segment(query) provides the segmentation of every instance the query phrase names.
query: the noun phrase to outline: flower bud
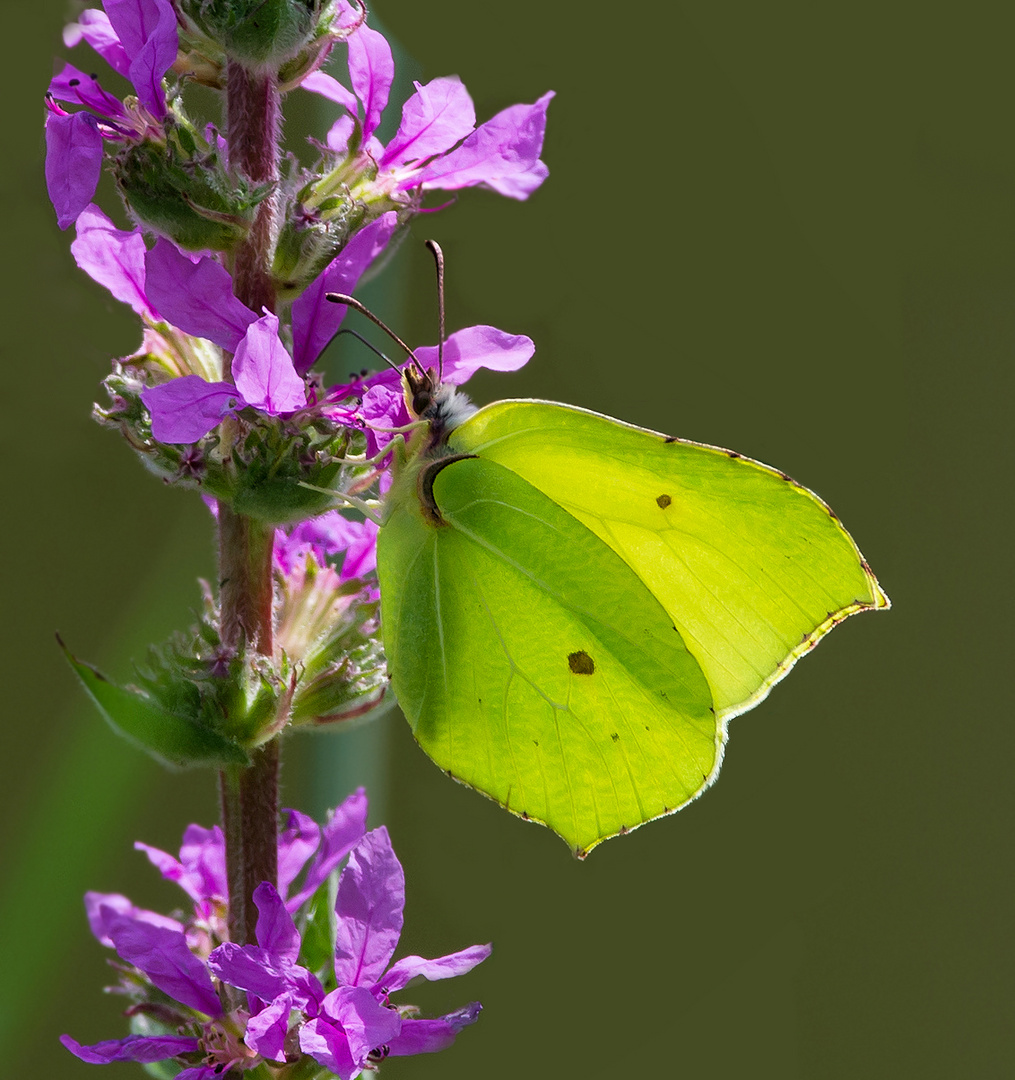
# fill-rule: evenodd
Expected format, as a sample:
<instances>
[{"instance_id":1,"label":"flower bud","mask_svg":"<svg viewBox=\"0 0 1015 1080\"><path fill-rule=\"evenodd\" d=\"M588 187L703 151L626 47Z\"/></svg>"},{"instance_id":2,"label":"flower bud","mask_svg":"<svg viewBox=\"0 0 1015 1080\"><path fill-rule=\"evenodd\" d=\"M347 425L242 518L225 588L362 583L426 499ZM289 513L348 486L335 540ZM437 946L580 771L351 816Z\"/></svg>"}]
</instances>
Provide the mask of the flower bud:
<instances>
[{"instance_id":1,"label":"flower bud","mask_svg":"<svg viewBox=\"0 0 1015 1080\"><path fill-rule=\"evenodd\" d=\"M352 234L364 223L365 209L347 199L328 218L306 209L296 200L287 207L277 240L272 270L279 299L294 299L316 278L342 249Z\"/></svg>"},{"instance_id":2,"label":"flower bud","mask_svg":"<svg viewBox=\"0 0 1015 1080\"><path fill-rule=\"evenodd\" d=\"M142 226L167 237L183 249L229 251L248 233L258 203L270 192L267 186L253 187L228 171L218 146L200 137L185 121L166 124L166 142L150 140L126 144L113 161L113 174L131 213Z\"/></svg>"},{"instance_id":3,"label":"flower bud","mask_svg":"<svg viewBox=\"0 0 1015 1080\"><path fill-rule=\"evenodd\" d=\"M177 6L186 21L191 23L196 29L219 44L227 55L249 68L259 70L276 69L296 57L307 45L319 35L322 7L331 10L331 5L318 0L177 0Z\"/></svg>"}]
</instances>

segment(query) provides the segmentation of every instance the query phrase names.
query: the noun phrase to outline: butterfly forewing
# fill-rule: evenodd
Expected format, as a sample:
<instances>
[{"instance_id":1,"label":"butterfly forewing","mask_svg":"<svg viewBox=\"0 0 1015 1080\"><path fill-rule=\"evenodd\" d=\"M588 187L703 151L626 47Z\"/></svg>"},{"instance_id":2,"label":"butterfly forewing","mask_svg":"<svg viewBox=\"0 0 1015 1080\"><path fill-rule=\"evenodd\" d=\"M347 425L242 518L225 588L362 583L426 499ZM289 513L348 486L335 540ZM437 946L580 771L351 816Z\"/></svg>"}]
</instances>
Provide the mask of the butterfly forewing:
<instances>
[{"instance_id":1,"label":"butterfly forewing","mask_svg":"<svg viewBox=\"0 0 1015 1080\"><path fill-rule=\"evenodd\" d=\"M451 435L450 448L499 463L540 490L601 538L638 576L666 610L707 677L718 714L725 718L752 706L836 622L857 611L889 604L852 540L826 503L779 472L731 452L671 438L568 406L535 401L502 401L480 410Z\"/></svg>"}]
</instances>

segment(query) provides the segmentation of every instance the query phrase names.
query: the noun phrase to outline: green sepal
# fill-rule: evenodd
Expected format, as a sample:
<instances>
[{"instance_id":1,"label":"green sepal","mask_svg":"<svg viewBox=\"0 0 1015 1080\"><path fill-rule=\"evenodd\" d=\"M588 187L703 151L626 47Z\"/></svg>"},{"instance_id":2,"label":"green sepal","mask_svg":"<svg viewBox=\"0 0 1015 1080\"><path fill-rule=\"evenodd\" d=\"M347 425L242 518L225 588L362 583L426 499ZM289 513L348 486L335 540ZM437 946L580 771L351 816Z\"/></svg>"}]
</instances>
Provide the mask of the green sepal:
<instances>
[{"instance_id":1,"label":"green sepal","mask_svg":"<svg viewBox=\"0 0 1015 1080\"><path fill-rule=\"evenodd\" d=\"M271 190L263 185L252 187L228 172L215 147L206 143L174 112L175 124L167 125L166 142L148 141L128 144L113 160L113 175L132 214L143 226L170 238L183 249L229 251L247 235L257 206Z\"/></svg>"},{"instance_id":2,"label":"green sepal","mask_svg":"<svg viewBox=\"0 0 1015 1080\"><path fill-rule=\"evenodd\" d=\"M189 16L201 30L220 45L228 55L246 65L255 68L278 67L295 58L316 36L318 19L322 5L318 0L182 0L180 6L185 16Z\"/></svg>"},{"instance_id":3,"label":"green sepal","mask_svg":"<svg viewBox=\"0 0 1015 1080\"><path fill-rule=\"evenodd\" d=\"M103 717L113 729L165 764L180 767L198 765L219 767L227 765L249 765L249 757L241 746L217 732L194 722L192 718L171 712L141 692L118 686L107 679L94 668L76 659L60 640L65 656Z\"/></svg>"},{"instance_id":4,"label":"green sepal","mask_svg":"<svg viewBox=\"0 0 1015 1080\"><path fill-rule=\"evenodd\" d=\"M268 523L283 524L305 520L332 508L336 499L325 492L312 490L304 485L325 489L336 489L343 465L336 459L347 451L348 439L347 433L337 433L333 425L324 424L321 432L310 426L294 430L282 424L262 421L251 412L252 424L244 439L233 447L233 469L221 476L229 486L219 487L219 478L210 469L205 478L206 489L229 501L236 513Z\"/></svg>"}]
</instances>

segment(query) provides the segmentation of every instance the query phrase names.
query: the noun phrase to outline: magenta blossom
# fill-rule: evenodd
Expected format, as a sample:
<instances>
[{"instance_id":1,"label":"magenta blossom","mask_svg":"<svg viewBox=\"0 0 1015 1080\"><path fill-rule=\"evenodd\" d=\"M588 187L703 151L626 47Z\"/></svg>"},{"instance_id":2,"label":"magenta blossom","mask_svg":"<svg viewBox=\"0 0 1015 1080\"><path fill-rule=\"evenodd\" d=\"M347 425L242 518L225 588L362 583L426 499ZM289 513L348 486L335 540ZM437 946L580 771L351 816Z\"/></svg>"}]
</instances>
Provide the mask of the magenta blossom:
<instances>
[{"instance_id":1,"label":"magenta blossom","mask_svg":"<svg viewBox=\"0 0 1015 1080\"><path fill-rule=\"evenodd\" d=\"M247 1043L263 1055L284 1062L283 1046L296 1029L301 1050L343 1080L351 1080L382 1057L438 1051L450 1046L459 1032L478 1018L480 1007L478 1001L437 1019L416 1019L414 1009L398 1009L388 998L418 976L434 981L466 973L490 955L490 945L475 946L432 960L412 955L390 964L402 930L404 899L404 872L391 847L387 830L382 827L366 835L353 851L339 881L335 912L337 926L333 974L325 983L299 963L300 935L275 890L264 882L254 894L259 913L256 947L224 943L208 959L209 968L226 982L241 987L263 1004L253 1037L248 1024Z\"/></svg>"},{"instance_id":2,"label":"magenta blossom","mask_svg":"<svg viewBox=\"0 0 1015 1080\"><path fill-rule=\"evenodd\" d=\"M512 105L477 128L472 98L456 76L440 77L420 86L403 106L399 130L385 147L375 136L387 103L395 71L391 50L384 36L363 23L348 37L348 72L351 90L325 72L315 72L303 81L303 87L341 105L345 112L328 132L327 145L340 159L332 175L322 179L310 201L311 207L327 198L335 186L346 186L353 198L369 204L385 198L395 205L411 205L420 192L482 186L512 198L525 199L545 180L549 171L540 158L551 91L530 105ZM352 9L347 7L342 19L353 19Z\"/></svg>"},{"instance_id":3,"label":"magenta blossom","mask_svg":"<svg viewBox=\"0 0 1015 1080\"><path fill-rule=\"evenodd\" d=\"M87 1046L63 1035L62 1043L81 1060L99 1065L119 1061L176 1063L182 1080L205 1080L255 1068L266 1062L296 1065L306 1058L348 1080L384 1057L442 1050L480 1014L479 1002L436 1019L419 1019L413 1006L394 1006L388 998L417 977L433 980L466 973L489 955L490 946L475 946L431 961L414 955L390 964L402 927L404 876L384 828L363 834L367 802L361 790L343 804L323 829L293 810L279 840L279 890L266 881L255 890L257 945L242 946L224 941L224 850L220 830L189 826L179 858L139 844L166 877L179 883L195 903L195 918L186 923L135 908L124 896L90 893L85 902L93 932L104 945L114 948L124 963L121 991L134 1000L127 1014L143 1019L143 1032ZM350 859L340 878L335 906L336 936L332 963L325 972L321 951L306 953L297 925L307 918L306 904L346 854ZM301 886L285 901L300 871L305 871Z\"/></svg>"},{"instance_id":4,"label":"magenta blossom","mask_svg":"<svg viewBox=\"0 0 1015 1080\"><path fill-rule=\"evenodd\" d=\"M278 877L279 889L289 911L296 911L315 891L364 834L367 811L367 798L361 787L346 799L333 813L323 829L305 815L293 809L282 811L288 817L278 836ZM204 918L228 904L228 890L225 867L225 841L221 830L217 825L208 830L192 824L185 832L178 858L140 842L134 846L144 852L166 879L176 882L190 897L200 918ZM304 870L305 874L300 886L289 897L289 889Z\"/></svg>"},{"instance_id":5,"label":"magenta blossom","mask_svg":"<svg viewBox=\"0 0 1015 1080\"><path fill-rule=\"evenodd\" d=\"M166 323L190 339L200 339L232 354L232 382L224 381L220 352L196 349L200 367L142 391L142 399L151 413L153 437L166 443L192 443L206 435L228 412L249 406L274 417L295 412L308 405L304 377L339 327L347 308L325 302L326 291L352 291L361 275L384 250L396 227L395 213L386 213L360 231L293 305L292 322L295 361L279 337L279 319L269 312L259 317L234 296L231 277L215 257L186 255L163 237L147 251L140 230L121 231L94 205L80 213L72 251L80 267L121 301L127 303L152 327Z\"/></svg>"},{"instance_id":6,"label":"magenta blossom","mask_svg":"<svg viewBox=\"0 0 1015 1080\"><path fill-rule=\"evenodd\" d=\"M402 372L408 364L399 369L384 369L364 379L329 388L324 412L335 420L362 425L367 430L368 454L379 453L392 440L392 429L404 428L412 422L405 400ZM536 350L533 341L525 335L513 335L491 326L479 325L462 329L450 335L443 345L442 383L456 386L464 384L480 368L504 372L518 370L528 362ZM437 370L439 350L434 345L414 349L414 355L424 370Z\"/></svg>"},{"instance_id":7,"label":"magenta blossom","mask_svg":"<svg viewBox=\"0 0 1015 1080\"><path fill-rule=\"evenodd\" d=\"M336 509L299 523L287 530L276 529L274 551L275 564L283 575L287 576L297 572L308 555L312 555L320 567L341 561L336 582L341 583L370 574L376 569L376 547L377 527L371 520L355 521L344 516Z\"/></svg>"},{"instance_id":8,"label":"magenta blossom","mask_svg":"<svg viewBox=\"0 0 1015 1080\"><path fill-rule=\"evenodd\" d=\"M132 82L137 100L126 104L100 88L96 78L68 64L51 81L48 96L46 180L60 228L67 228L92 201L101 173L104 138L116 142L161 137L167 106L162 80L177 58L178 36L176 15L170 0L103 0L104 12L92 9L83 13L79 22L68 28L67 43L73 45L84 39L120 74ZM84 107L71 113L57 102Z\"/></svg>"}]
</instances>

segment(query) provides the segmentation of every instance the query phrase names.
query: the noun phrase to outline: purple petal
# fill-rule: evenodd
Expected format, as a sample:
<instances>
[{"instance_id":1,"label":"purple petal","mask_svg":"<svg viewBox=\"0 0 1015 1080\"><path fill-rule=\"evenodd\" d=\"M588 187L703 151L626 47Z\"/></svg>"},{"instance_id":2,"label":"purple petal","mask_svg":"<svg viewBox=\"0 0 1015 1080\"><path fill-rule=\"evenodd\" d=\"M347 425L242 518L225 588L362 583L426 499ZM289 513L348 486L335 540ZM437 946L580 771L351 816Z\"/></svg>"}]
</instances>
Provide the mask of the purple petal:
<instances>
[{"instance_id":1,"label":"purple petal","mask_svg":"<svg viewBox=\"0 0 1015 1080\"><path fill-rule=\"evenodd\" d=\"M148 910L135 907L128 898L120 894L106 894L90 891L85 894L84 901L86 913L91 930L100 943L111 948L114 944L109 935L109 927L111 921L124 916L180 932L184 931L183 925L176 920Z\"/></svg>"},{"instance_id":2,"label":"purple petal","mask_svg":"<svg viewBox=\"0 0 1015 1080\"><path fill-rule=\"evenodd\" d=\"M76 23L68 24L63 30L63 43L69 48L76 46L82 39L118 73L125 78L129 78L130 61L105 12L95 9L87 9L81 12Z\"/></svg>"},{"instance_id":3,"label":"purple petal","mask_svg":"<svg viewBox=\"0 0 1015 1080\"><path fill-rule=\"evenodd\" d=\"M280 832L278 839L278 881L281 894L286 895L290 886L319 846L321 833L319 826L309 817L295 810L289 809L282 812L288 815L286 824Z\"/></svg>"},{"instance_id":4,"label":"purple petal","mask_svg":"<svg viewBox=\"0 0 1015 1080\"><path fill-rule=\"evenodd\" d=\"M119 300L131 306L137 314L152 321L158 321L160 316L149 303L145 291L145 245L140 230L128 232L117 229L111 220L96 206L90 205L77 217L76 228L77 236L70 248L78 266Z\"/></svg>"},{"instance_id":5,"label":"purple petal","mask_svg":"<svg viewBox=\"0 0 1015 1080\"><path fill-rule=\"evenodd\" d=\"M225 382L209 383L195 375L187 375L141 391L141 397L152 418L152 434L156 440L166 443L188 444L196 442L213 429L230 410L244 404L235 386Z\"/></svg>"},{"instance_id":6,"label":"purple petal","mask_svg":"<svg viewBox=\"0 0 1015 1080\"><path fill-rule=\"evenodd\" d=\"M294 302L292 308L295 368L301 375L308 371L339 328L348 307L325 301L326 292L351 293L363 273L386 247L397 225L397 214L389 211L356 233L343 250Z\"/></svg>"},{"instance_id":7,"label":"purple petal","mask_svg":"<svg viewBox=\"0 0 1015 1080\"><path fill-rule=\"evenodd\" d=\"M387 994L393 993L405 987L413 978L420 976L431 981L453 977L467 973L491 955L492 948L490 944L473 946L449 955L431 960L416 956L408 956L395 963L381 981L377 989L382 990Z\"/></svg>"},{"instance_id":8,"label":"purple petal","mask_svg":"<svg viewBox=\"0 0 1015 1080\"><path fill-rule=\"evenodd\" d=\"M442 154L471 133L475 127L475 111L471 97L457 76L436 78L424 86L416 83L416 92L404 103L399 130L386 149L379 165L381 170L410 161L421 161L436 154Z\"/></svg>"},{"instance_id":9,"label":"purple petal","mask_svg":"<svg viewBox=\"0 0 1015 1080\"><path fill-rule=\"evenodd\" d=\"M377 560L377 547L378 525L368 519L361 522L349 522L354 528L354 533L347 545L341 569L340 580L345 581L354 578L360 578L376 570Z\"/></svg>"},{"instance_id":10,"label":"purple petal","mask_svg":"<svg viewBox=\"0 0 1015 1080\"><path fill-rule=\"evenodd\" d=\"M445 340L443 358L443 382L455 385L463 385L480 367L498 371L514 371L524 366L534 353L534 344L527 336L509 334L492 326L478 325L455 332ZM414 351L424 368L437 367L438 351L437 347L421 347Z\"/></svg>"},{"instance_id":11,"label":"purple petal","mask_svg":"<svg viewBox=\"0 0 1015 1080\"><path fill-rule=\"evenodd\" d=\"M260 947L239 945L227 942L217 947L208 958L208 967L216 976L233 986L253 994L264 1002L271 1002L287 994L295 1007L316 1015L325 995L317 978L304 968L288 963Z\"/></svg>"},{"instance_id":12,"label":"purple petal","mask_svg":"<svg viewBox=\"0 0 1015 1080\"><path fill-rule=\"evenodd\" d=\"M445 1049L453 1043L456 1036L460 1031L477 1020L482 1007L478 1001L437 1019L407 1019L403 1021L400 1034L388 1041L389 1052L391 1056L405 1056L420 1053L436 1052Z\"/></svg>"},{"instance_id":13,"label":"purple petal","mask_svg":"<svg viewBox=\"0 0 1015 1080\"><path fill-rule=\"evenodd\" d=\"M87 1063L106 1064L118 1061L133 1061L146 1064L160 1061L185 1053L197 1051L200 1045L196 1038L181 1036L151 1036L133 1035L117 1040L110 1040L87 1046L83 1046L67 1035L62 1035L59 1040L73 1054Z\"/></svg>"},{"instance_id":14,"label":"purple petal","mask_svg":"<svg viewBox=\"0 0 1015 1080\"><path fill-rule=\"evenodd\" d=\"M219 1080L221 1073L218 1066L214 1065L203 1065L185 1069L175 1075L174 1080Z\"/></svg>"},{"instance_id":15,"label":"purple petal","mask_svg":"<svg viewBox=\"0 0 1015 1080\"><path fill-rule=\"evenodd\" d=\"M89 113L76 113L62 116L51 114L47 117L46 130L47 153L45 171L48 194L56 211L59 228L65 229L74 222L90 203L99 181L103 156L102 139L96 120Z\"/></svg>"},{"instance_id":16,"label":"purple petal","mask_svg":"<svg viewBox=\"0 0 1015 1080\"><path fill-rule=\"evenodd\" d=\"M256 925L256 939L259 946L275 957L294 965L299 954L301 940L295 925L276 889L268 882L263 882L254 890L253 899L258 910L258 917Z\"/></svg>"},{"instance_id":17,"label":"purple petal","mask_svg":"<svg viewBox=\"0 0 1015 1080\"><path fill-rule=\"evenodd\" d=\"M289 989L286 967L275 963L275 959L264 948L227 942L217 947L208 957L208 967L217 977L233 986L253 994L264 1001L273 1001Z\"/></svg>"},{"instance_id":18,"label":"purple petal","mask_svg":"<svg viewBox=\"0 0 1015 1080\"><path fill-rule=\"evenodd\" d=\"M276 315L267 313L248 327L245 335L236 349L232 364L232 372L237 389L248 405L273 415L297 411L306 405L306 389L302 378L296 372L290 357L278 336L279 321Z\"/></svg>"},{"instance_id":19,"label":"purple petal","mask_svg":"<svg viewBox=\"0 0 1015 1080\"><path fill-rule=\"evenodd\" d=\"M223 1011L205 965L189 950L184 933L121 916L109 920L109 934L119 955L145 973L153 984L176 1000L210 1016L218 1016Z\"/></svg>"},{"instance_id":20,"label":"purple petal","mask_svg":"<svg viewBox=\"0 0 1015 1080\"><path fill-rule=\"evenodd\" d=\"M186 872L182 864L178 859L166 852L141 842L134 842L135 850L143 851L147 856L149 860L159 871L165 879L179 883L195 901L202 899L192 889L189 882L184 881Z\"/></svg>"},{"instance_id":21,"label":"purple petal","mask_svg":"<svg viewBox=\"0 0 1015 1080\"><path fill-rule=\"evenodd\" d=\"M354 116L357 111L357 101L355 95L336 79L322 71L317 71L306 77L301 84L304 89L322 96L344 107Z\"/></svg>"},{"instance_id":22,"label":"purple petal","mask_svg":"<svg viewBox=\"0 0 1015 1080\"><path fill-rule=\"evenodd\" d=\"M381 114L386 105L394 75L394 65L390 46L384 36L363 23L348 39L348 64L351 83L356 96L363 104L364 114L362 126L364 139L368 139L379 125Z\"/></svg>"},{"instance_id":23,"label":"purple petal","mask_svg":"<svg viewBox=\"0 0 1015 1080\"><path fill-rule=\"evenodd\" d=\"M194 889L194 898L199 901L209 899L228 900L225 843L224 835L219 825L208 829L192 823L185 830L180 850L180 860Z\"/></svg>"},{"instance_id":24,"label":"purple petal","mask_svg":"<svg viewBox=\"0 0 1015 1080\"><path fill-rule=\"evenodd\" d=\"M361 1071L358 1062L354 1061L350 1049L348 1040L343 1031L323 1018L316 1018L310 1020L300 1028L299 1041L301 1050L342 1080L351 1080Z\"/></svg>"},{"instance_id":25,"label":"purple petal","mask_svg":"<svg viewBox=\"0 0 1015 1080\"><path fill-rule=\"evenodd\" d=\"M146 256L146 286L150 300L166 320L187 334L208 339L230 352L235 352L247 329L257 318L256 314L233 295L231 278L227 270L212 258L202 257L193 261L165 238L160 238Z\"/></svg>"},{"instance_id":26,"label":"purple petal","mask_svg":"<svg viewBox=\"0 0 1015 1080\"><path fill-rule=\"evenodd\" d=\"M359 411L359 417L366 426L367 442L367 451L370 456L377 454L390 443L394 436L389 430L406 426L411 420L404 400L404 396L398 389L384 384L378 384L368 389L363 396Z\"/></svg>"},{"instance_id":27,"label":"purple petal","mask_svg":"<svg viewBox=\"0 0 1015 1080\"><path fill-rule=\"evenodd\" d=\"M296 910L312 895L339 863L364 836L368 806L365 790L361 787L339 805L323 829L321 843L316 856L308 871L303 887L298 894L288 900L287 909L291 912Z\"/></svg>"},{"instance_id":28,"label":"purple petal","mask_svg":"<svg viewBox=\"0 0 1015 1080\"><path fill-rule=\"evenodd\" d=\"M275 557L282 572L287 575L311 553L319 564L323 565L336 555L343 555L340 580L344 581L368 573L376 567L376 546L377 526L368 520L360 522L350 520L337 510L330 511L292 527L288 534L283 530L277 530L274 549ZM280 882L282 877L280 848Z\"/></svg>"},{"instance_id":29,"label":"purple petal","mask_svg":"<svg viewBox=\"0 0 1015 1080\"><path fill-rule=\"evenodd\" d=\"M510 197L524 199L541 183L549 172L539 159L544 139L547 107L554 93L549 92L532 105L514 105L502 111L474 131L458 149L429 165L411 181L411 186L420 185L426 190L434 188L450 190L481 184Z\"/></svg>"},{"instance_id":30,"label":"purple petal","mask_svg":"<svg viewBox=\"0 0 1015 1080\"><path fill-rule=\"evenodd\" d=\"M340 1023L348 1041L349 1049L354 1060L359 1063L375 1048L384 1044L397 1035L401 1026L401 1020L397 1011L385 1007L376 1000L371 992L361 987L343 986L328 994L324 1000L323 1009L324 1015Z\"/></svg>"},{"instance_id":31,"label":"purple petal","mask_svg":"<svg viewBox=\"0 0 1015 1080\"><path fill-rule=\"evenodd\" d=\"M335 972L339 986L371 985L377 982L387 967L398 941L402 927L404 902L404 872L392 849L386 828L382 826L368 833L353 850L339 880L335 910L337 918Z\"/></svg>"},{"instance_id":32,"label":"purple petal","mask_svg":"<svg viewBox=\"0 0 1015 1080\"><path fill-rule=\"evenodd\" d=\"M280 1062L285 1062L285 1052L284 1047L290 1013L293 1006L291 1000L287 995L283 995L248 1020L244 1037L246 1045L266 1058Z\"/></svg>"},{"instance_id":33,"label":"purple petal","mask_svg":"<svg viewBox=\"0 0 1015 1080\"><path fill-rule=\"evenodd\" d=\"M57 100L82 105L103 117L113 120L121 120L126 118L127 114L120 100L100 87L96 76L84 72L70 64L66 64L62 69L50 82L49 93Z\"/></svg>"},{"instance_id":34,"label":"purple petal","mask_svg":"<svg viewBox=\"0 0 1015 1080\"><path fill-rule=\"evenodd\" d=\"M339 154L347 153L349 141L355 129L356 122L351 115L345 114L338 118L329 130L326 136L326 143L329 148Z\"/></svg>"},{"instance_id":35,"label":"purple petal","mask_svg":"<svg viewBox=\"0 0 1015 1080\"><path fill-rule=\"evenodd\" d=\"M111 24L131 62L129 76L138 94L139 100L159 119L166 115L165 95L160 82L177 58L178 36L176 17L170 0L103 0Z\"/></svg>"}]
</instances>

